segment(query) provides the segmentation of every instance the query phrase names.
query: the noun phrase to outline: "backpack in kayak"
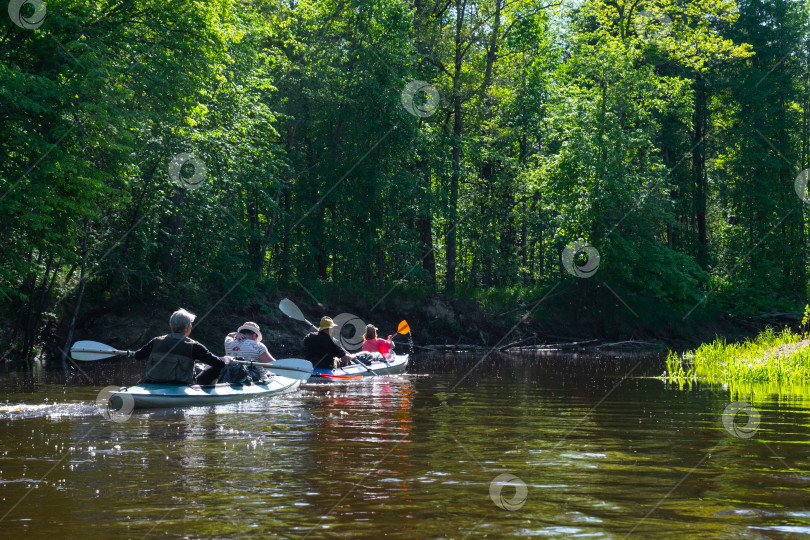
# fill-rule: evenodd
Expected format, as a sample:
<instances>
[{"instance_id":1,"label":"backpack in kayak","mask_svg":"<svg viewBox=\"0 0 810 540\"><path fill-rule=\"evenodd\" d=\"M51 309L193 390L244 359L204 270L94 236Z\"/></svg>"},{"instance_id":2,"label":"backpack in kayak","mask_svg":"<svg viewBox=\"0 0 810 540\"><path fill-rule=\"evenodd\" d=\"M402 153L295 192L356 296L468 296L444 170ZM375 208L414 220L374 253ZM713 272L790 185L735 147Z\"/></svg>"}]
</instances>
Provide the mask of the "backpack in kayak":
<instances>
[{"instance_id":1,"label":"backpack in kayak","mask_svg":"<svg viewBox=\"0 0 810 540\"><path fill-rule=\"evenodd\" d=\"M224 368L219 377L219 382L223 383L240 384L248 382L250 377L247 367L242 364L231 363Z\"/></svg>"},{"instance_id":2,"label":"backpack in kayak","mask_svg":"<svg viewBox=\"0 0 810 540\"><path fill-rule=\"evenodd\" d=\"M264 384L268 382L270 378L267 373L265 369L260 366L250 365L246 367L251 381L256 384Z\"/></svg>"},{"instance_id":3,"label":"backpack in kayak","mask_svg":"<svg viewBox=\"0 0 810 540\"><path fill-rule=\"evenodd\" d=\"M364 351L365 352L355 353L355 360L358 362L368 366L375 361L384 361L384 357L379 353L375 353Z\"/></svg>"}]
</instances>

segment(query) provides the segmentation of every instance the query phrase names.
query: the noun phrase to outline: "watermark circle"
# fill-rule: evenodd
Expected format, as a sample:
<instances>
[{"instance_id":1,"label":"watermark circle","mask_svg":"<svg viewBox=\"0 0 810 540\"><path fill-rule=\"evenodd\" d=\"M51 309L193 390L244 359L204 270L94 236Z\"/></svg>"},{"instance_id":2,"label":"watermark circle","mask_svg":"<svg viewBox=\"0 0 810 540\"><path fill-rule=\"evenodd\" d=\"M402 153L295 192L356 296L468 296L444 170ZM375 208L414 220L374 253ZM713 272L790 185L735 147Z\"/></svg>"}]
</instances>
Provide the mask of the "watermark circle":
<instances>
[{"instance_id":1,"label":"watermark circle","mask_svg":"<svg viewBox=\"0 0 810 540\"><path fill-rule=\"evenodd\" d=\"M12 22L18 26L25 29L37 29L42 25L46 16L46 5L40 0L10 0L8 7L8 12ZM23 14L23 10L27 5L34 10L27 16Z\"/></svg>"},{"instance_id":2,"label":"watermark circle","mask_svg":"<svg viewBox=\"0 0 810 540\"><path fill-rule=\"evenodd\" d=\"M561 259L563 266L568 273L574 276L582 278L589 278L593 276L599 268L600 262L600 256L598 250L593 246L583 241L575 241L567 245L562 252Z\"/></svg>"},{"instance_id":3,"label":"watermark circle","mask_svg":"<svg viewBox=\"0 0 810 540\"><path fill-rule=\"evenodd\" d=\"M121 423L127 421L132 415L134 408L134 397L130 394L120 392L121 387L117 386L107 386L100 391L96 398L96 404L105 419Z\"/></svg>"},{"instance_id":4,"label":"watermark circle","mask_svg":"<svg viewBox=\"0 0 810 540\"><path fill-rule=\"evenodd\" d=\"M647 42L655 42L670 35L672 26L672 20L664 11L657 7L653 7L648 9L644 9L636 13L633 20L636 33L641 39Z\"/></svg>"},{"instance_id":5,"label":"watermark circle","mask_svg":"<svg viewBox=\"0 0 810 540\"><path fill-rule=\"evenodd\" d=\"M523 507L528 495L528 489L525 483L520 478L513 474L509 473L504 473L497 476L491 481L489 491L490 497L494 504L502 509L510 511L516 511ZM508 486L515 489L515 494L510 498L504 497L503 489Z\"/></svg>"},{"instance_id":6,"label":"watermark circle","mask_svg":"<svg viewBox=\"0 0 810 540\"><path fill-rule=\"evenodd\" d=\"M171 160L169 166L169 175L173 182L179 186L186 189L195 189L199 187L204 183L207 172L204 162L193 154L189 153L181 153L174 156ZM188 177L184 177L181 173L183 166L187 164L193 166L194 172L192 176Z\"/></svg>"},{"instance_id":7,"label":"watermark circle","mask_svg":"<svg viewBox=\"0 0 810 540\"><path fill-rule=\"evenodd\" d=\"M795 179L794 184L794 188L797 194L802 201L806 203L810 203L810 197L808 194L807 189L808 181L810 181L810 169L805 169L798 174Z\"/></svg>"},{"instance_id":8,"label":"watermark circle","mask_svg":"<svg viewBox=\"0 0 810 540\"><path fill-rule=\"evenodd\" d=\"M337 339L341 346L348 351L356 351L361 349L364 341L363 337L365 332L366 324L364 321L355 315L347 313L342 313L333 318L333 322L337 325L333 333L333 337ZM353 328L353 333L348 336L344 335L343 331L345 327Z\"/></svg>"},{"instance_id":9,"label":"watermark circle","mask_svg":"<svg viewBox=\"0 0 810 540\"><path fill-rule=\"evenodd\" d=\"M750 438L754 436L758 429L761 417L759 411L753 407L750 403L735 401L726 406L722 415L722 423L727 432L736 437L741 438ZM747 415L747 421L745 425L738 425L736 418L741 413Z\"/></svg>"},{"instance_id":10,"label":"watermark circle","mask_svg":"<svg viewBox=\"0 0 810 540\"><path fill-rule=\"evenodd\" d=\"M437 109L440 102L440 95L434 86L424 81L415 80L408 83L401 93L401 102L405 109L411 114L418 117L425 118L434 114ZM420 103L417 105L417 96L420 97Z\"/></svg>"}]
</instances>

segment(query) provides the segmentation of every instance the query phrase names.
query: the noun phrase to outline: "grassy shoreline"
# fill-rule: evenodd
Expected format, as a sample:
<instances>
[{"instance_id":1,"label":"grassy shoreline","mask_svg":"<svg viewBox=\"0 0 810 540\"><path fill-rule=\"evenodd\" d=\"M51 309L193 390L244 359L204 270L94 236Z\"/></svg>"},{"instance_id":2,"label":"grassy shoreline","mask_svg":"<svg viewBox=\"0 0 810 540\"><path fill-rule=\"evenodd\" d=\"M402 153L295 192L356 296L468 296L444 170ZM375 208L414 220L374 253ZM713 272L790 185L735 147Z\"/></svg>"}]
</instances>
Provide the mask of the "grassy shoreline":
<instances>
[{"instance_id":1,"label":"grassy shoreline","mask_svg":"<svg viewBox=\"0 0 810 540\"><path fill-rule=\"evenodd\" d=\"M670 351L666 361L666 370L662 377L665 381L682 383L699 380L714 383L769 382L794 384L807 383L810 379L810 341L807 334L798 334L787 328L777 332L769 327L754 338L740 343L727 343L723 337L680 355Z\"/></svg>"}]
</instances>

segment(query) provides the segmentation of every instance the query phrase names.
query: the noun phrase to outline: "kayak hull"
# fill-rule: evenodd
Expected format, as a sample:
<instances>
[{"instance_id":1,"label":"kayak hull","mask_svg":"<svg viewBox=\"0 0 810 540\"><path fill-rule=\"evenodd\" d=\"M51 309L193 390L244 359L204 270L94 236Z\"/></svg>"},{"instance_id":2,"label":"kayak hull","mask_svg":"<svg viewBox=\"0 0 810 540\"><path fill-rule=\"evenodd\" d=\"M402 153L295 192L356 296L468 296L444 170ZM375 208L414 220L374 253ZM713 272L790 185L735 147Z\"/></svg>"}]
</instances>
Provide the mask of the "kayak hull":
<instances>
[{"instance_id":1,"label":"kayak hull","mask_svg":"<svg viewBox=\"0 0 810 540\"><path fill-rule=\"evenodd\" d=\"M182 385L155 383L145 383L123 388L117 392L112 392L109 397L110 409L115 410L201 406L239 401L261 397L271 396L296 390L300 384L301 380L275 376L267 384L237 384L223 383L212 385Z\"/></svg>"},{"instance_id":2,"label":"kayak hull","mask_svg":"<svg viewBox=\"0 0 810 540\"><path fill-rule=\"evenodd\" d=\"M375 376L390 375L400 373L406 370L409 360L409 354L395 355L389 362L375 361L369 365L370 371L361 365L356 364L332 369L315 368L312 375L307 382L329 382L359 380Z\"/></svg>"}]
</instances>

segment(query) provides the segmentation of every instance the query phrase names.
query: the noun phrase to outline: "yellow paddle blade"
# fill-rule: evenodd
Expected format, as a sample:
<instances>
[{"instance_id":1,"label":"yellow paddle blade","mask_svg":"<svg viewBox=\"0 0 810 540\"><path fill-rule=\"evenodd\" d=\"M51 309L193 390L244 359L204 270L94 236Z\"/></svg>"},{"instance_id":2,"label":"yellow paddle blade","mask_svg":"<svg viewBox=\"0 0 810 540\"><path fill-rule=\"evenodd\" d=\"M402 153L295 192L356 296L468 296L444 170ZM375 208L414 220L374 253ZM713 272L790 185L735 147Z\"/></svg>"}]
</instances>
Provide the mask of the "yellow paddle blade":
<instances>
[{"instance_id":1,"label":"yellow paddle blade","mask_svg":"<svg viewBox=\"0 0 810 540\"><path fill-rule=\"evenodd\" d=\"M410 333L410 328L408 324L405 320L404 320L399 323L397 333L401 334L405 334Z\"/></svg>"}]
</instances>

